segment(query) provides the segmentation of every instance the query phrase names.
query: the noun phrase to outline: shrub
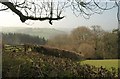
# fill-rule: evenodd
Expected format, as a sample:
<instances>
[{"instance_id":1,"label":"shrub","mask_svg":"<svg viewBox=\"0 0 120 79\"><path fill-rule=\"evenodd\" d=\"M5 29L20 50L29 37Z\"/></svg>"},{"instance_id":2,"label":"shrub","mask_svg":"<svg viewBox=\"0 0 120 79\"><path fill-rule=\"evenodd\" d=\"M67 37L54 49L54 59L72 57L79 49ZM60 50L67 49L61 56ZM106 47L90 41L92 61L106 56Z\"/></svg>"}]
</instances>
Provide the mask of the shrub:
<instances>
[{"instance_id":1,"label":"shrub","mask_svg":"<svg viewBox=\"0 0 120 79\"><path fill-rule=\"evenodd\" d=\"M108 69L102 67L102 66L98 68L94 66L87 65L79 65L81 64L77 62L67 58L63 58L47 55L45 55L41 53L31 52L27 53L23 52L3 52L3 67L2 72L3 78L7 77L11 78L13 77L32 78L39 78L44 77L42 78L51 77L60 77L58 78L68 77L70 78L75 77L81 79L117 79L116 77L118 76L116 71L113 67L110 72Z\"/></svg>"},{"instance_id":2,"label":"shrub","mask_svg":"<svg viewBox=\"0 0 120 79\"><path fill-rule=\"evenodd\" d=\"M47 55L58 57L63 58L68 58L74 60L78 60L83 59L83 56L73 51L70 51L56 48L49 47L45 46L47 47L43 46L35 46L34 49L35 52L41 53Z\"/></svg>"}]
</instances>

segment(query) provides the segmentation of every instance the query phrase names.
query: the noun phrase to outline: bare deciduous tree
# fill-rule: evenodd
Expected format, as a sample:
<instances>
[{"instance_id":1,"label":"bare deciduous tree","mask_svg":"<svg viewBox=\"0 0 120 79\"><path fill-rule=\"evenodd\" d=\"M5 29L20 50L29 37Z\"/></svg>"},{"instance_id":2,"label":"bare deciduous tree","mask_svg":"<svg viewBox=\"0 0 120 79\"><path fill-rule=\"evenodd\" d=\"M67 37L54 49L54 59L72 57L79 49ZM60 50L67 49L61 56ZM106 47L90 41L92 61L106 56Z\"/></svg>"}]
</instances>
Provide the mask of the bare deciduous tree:
<instances>
[{"instance_id":1,"label":"bare deciduous tree","mask_svg":"<svg viewBox=\"0 0 120 79\"><path fill-rule=\"evenodd\" d=\"M28 0L0 0L0 2L2 5L0 11L4 11L9 9L13 12L19 16L21 21L24 22L29 19L30 20L41 20L39 21L49 20L49 23L52 24L52 20L59 20L65 17L63 16L61 16L61 14L64 8L67 3L68 2L59 3L61 2L53 2L52 0L48 0L46 3L44 0L43 1L39 0L30 0L32 1Z\"/></svg>"},{"instance_id":2,"label":"bare deciduous tree","mask_svg":"<svg viewBox=\"0 0 120 79\"><path fill-rule=\"evenodd\" d=\"M57 0L46 0L48 1L44 0L0 0L1 5L2 4L0 8L0 11L4 11L9 9L19 16L21 21L24 22L29 19L30 20L41 20L39 21L49 20L49 23L52 24L52 21L55 20L59 20L64 18L64 16L62 16L63 11L67 8L71 8L71 9L76 16L82 15L83 17L88 18L95 13L101 14L104 10L109 10L117 6L118 5L119 5L118 1L114 0L112 4L113 5L109 4L108 0L102 1L104 0L98 0L100 1L96 0L63 0L65 1Z\"/></svg>"}]
</instances>

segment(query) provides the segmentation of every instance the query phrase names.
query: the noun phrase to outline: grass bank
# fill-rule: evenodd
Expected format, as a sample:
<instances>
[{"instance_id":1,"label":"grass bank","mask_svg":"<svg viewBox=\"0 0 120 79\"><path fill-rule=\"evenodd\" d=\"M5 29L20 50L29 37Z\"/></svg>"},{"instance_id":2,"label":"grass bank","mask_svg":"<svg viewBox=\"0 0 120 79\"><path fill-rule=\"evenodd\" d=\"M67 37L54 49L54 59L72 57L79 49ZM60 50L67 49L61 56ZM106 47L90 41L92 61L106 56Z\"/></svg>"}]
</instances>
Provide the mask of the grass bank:
<instances>
[{"instance_id":1,"label":"grass bank","mask_svg":"<svg viewBox=\"0 0 120 79\"><path fill-rule=\"evenodd\" d=\"M120 61L120 60L116 59L108 59L104 60L86 60L81 62L81 64L87 64L92 65L97 67L101 67L102 66L108 69L111 69L109 68L113 67L117 69L118 69Z\"/></svg>"}]
</instances>

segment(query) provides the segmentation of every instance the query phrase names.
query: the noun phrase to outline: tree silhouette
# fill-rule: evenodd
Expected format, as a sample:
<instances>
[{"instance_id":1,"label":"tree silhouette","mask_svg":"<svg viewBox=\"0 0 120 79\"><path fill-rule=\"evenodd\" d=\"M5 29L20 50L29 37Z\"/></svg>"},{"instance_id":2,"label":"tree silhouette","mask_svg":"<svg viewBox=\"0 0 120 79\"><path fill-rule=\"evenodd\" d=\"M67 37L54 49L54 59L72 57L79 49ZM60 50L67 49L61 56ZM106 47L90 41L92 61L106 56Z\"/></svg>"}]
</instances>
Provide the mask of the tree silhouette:
<instances>
[{"instance_id":1,"label":"tree silhouette","mask_svg":"<svg viewBox=\"0 0 120 79\"><path fill-rule=\"evenodd\" d=\"M120 60L120 0L117 4L117 1L116 3L118 10L117 15L118 23L118 27L117 31L118 35L118 57Z\"/></svg>"},{"instance_id":2,"label":"tree silhouette","mask_svg":"<svg viewBox=\"0 0 120 79\"><path fill-rule=\"evenodd\" d=\"M68 4L66 2L59 4L58 2L57 4L51 0L51 1L46 2L37 0L31 1L33 0L29 1L31 0L22 0L22 3L21 0L0 0L0 2L2 5L0 11L4 11L9 9L13 12L19 16L21 21L24 22L29 19L30 20L41 20L39 21L49 20L49 23L52 24L52 20L59 20L65 17L63 16L61 16L61 11L62 13L63 7L66 5L64 4Z\"/></svg>"},{"instance_id":3,"label":"tree silhouette","mask_svg":"<svg viewBox=\"0 0 120 79\"><path fill-rule=\"evenodd\" d=\"M105 0L104 2L101 0L97 1L99 0L66 0L62 1L58 0L46 0L48 1L44 0L0 0L1 5L2 4L0 8L0 11L10 10L19 16L21 21L24 22L27 20L41 20L39 21L49 20L49 23L52 24L52 21L55 20L59 20L64 18L64 16L62 16L62 12L63 13L65 9L70 8L71 8L71 9L76 16L82 15L85 18L90 18L90 16L96 13L100 14L105 10L109 10L118 6L119 4L117 0L113 1L112 0L113 4L111 6L108 1L109 0Z\"/></svg>"}]
</instances>

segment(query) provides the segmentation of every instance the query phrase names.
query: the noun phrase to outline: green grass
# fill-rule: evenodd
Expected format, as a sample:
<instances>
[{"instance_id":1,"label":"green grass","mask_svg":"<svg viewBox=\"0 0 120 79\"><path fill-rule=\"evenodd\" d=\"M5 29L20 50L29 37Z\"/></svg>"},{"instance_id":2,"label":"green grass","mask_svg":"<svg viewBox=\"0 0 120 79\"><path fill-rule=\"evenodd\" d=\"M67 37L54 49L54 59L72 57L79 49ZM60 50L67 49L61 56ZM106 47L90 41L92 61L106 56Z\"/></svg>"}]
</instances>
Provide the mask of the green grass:
<instances>
[{"instance_id":1,"label":"green grass","mask_svg":"<svg viewBox=\"0 0 120 79\"><path fill-rule=\"evenodd\" d=\"M87 64L92 65L97 67L101 67L102 66L108 69L111 69L109 68L113 67L117 69L118 69L118 62L120 62L120 60L116 59L111 59L109 60L86 60L81 62L81 64Z\"/></svg>"}]
</instances>

